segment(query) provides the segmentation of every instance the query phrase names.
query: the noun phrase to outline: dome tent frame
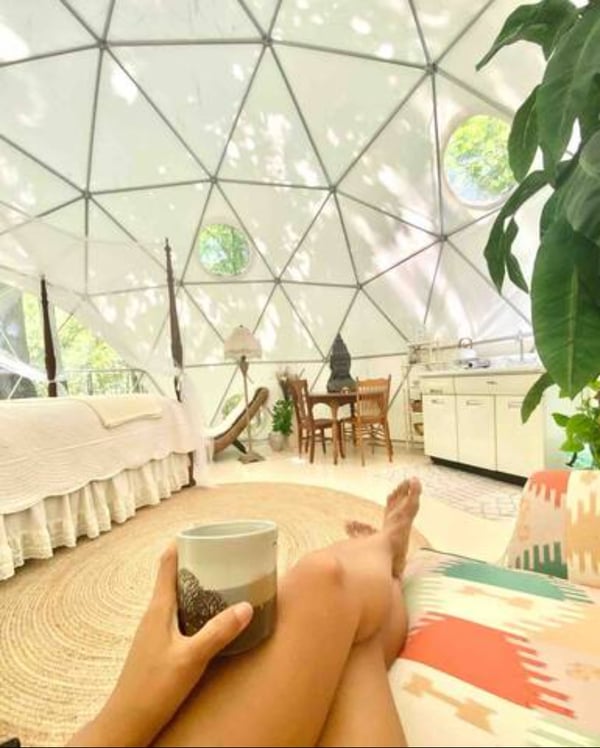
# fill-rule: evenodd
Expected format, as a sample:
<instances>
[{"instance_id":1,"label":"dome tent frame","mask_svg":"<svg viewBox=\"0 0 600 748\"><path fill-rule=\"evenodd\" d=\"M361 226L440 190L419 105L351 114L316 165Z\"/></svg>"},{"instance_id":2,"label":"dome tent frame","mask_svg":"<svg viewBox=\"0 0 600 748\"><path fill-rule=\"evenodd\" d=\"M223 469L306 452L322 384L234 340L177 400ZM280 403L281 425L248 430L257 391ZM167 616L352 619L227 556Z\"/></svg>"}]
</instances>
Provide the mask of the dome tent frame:
<instances>
[{"instance_id":1,"label":"dome tent frame","mask_svg":"<svg viewBox=\"0 0 600 748\"><path fill-rule=\"evenodd\" d=\"M339 331L349 343L355 363L405 356L415 325L428 326L449 343L463 332L476 339L515 339L516 329L531 330L526 303L512 295L499 297L471 246L464 247L469 230L482 233L497 210L479 211L457 205L445 186L441 158L448 123L464 111L488 111L510 118L520 101L519 91L494 98L486 90L485 76L477 85L457 74L462 62L455 53L486 28L485 46L498 29L485 24L494 2L479 2L457 22L445 45L430 36L428 0L389 3L407 14L400 20L412 23L412 60L356 48L354 36L327 44L293 37L288 21L294 2L225 2L242 33L202 38L117 38L110 28L123 22L123 8L135 8L133 0L99 3L106 12L102 29L81 0L57 0L57 4L90 41L3 62L0 68L0 91L5 73L69 56L94 55L92 92L84 180L79 181L6 132L0 116L0 140L9 156L19 155L64 185L70 195L35 214L51 222L77 207L82 235L93 241L97 225L109 227L127 243L135 241L148 264L164 270L164 262L146 245L157 236L145 233L144 220L134 226L119 202L130 197L146 217L150 209L141 205L151 192L157 201L201 187L201 198L185 245L173 242L179 300L186 308L183 325L206 325L208 339L200 351L186 349L186 367L203 379L205 372L226 368L217 351L227 333L221 301L211 304L211 292L262 294L252 313L252 331L268 338L275 322L286 314L303 344L282 352L275 343L264 370L290 364L311 367L311 381L322 379L331 343ZM166 108L157 93L124 57L127 52L170 55L174 51L227 50L252 51L235 106L211 160L192 143L179 111ZM198 171L198 178L160 179L117 187L93 184L105 112L113 109L107 69L127 92L127 85L151 117ZM383 96L389 83L396 95L392 106L384 105L364 128L359 118L347 129L359 143L336 171L336 156L328 156L323 128L297 74L297 60L306 61L311 56L350 77L365 68ZM385 190L371 190L356 175L367 161L394 166L394 153L381 159L376 149L426 102L427 157L431 163L434 194L426 221L398 202L392 211L389 198L379 200ZM316 169L300 181L290 169L294 159L285 156L270 174L236 176L231 154L244 149L243 135L252 130L251 117L262 110L260 97L269 92L264 81L277 81L279 99ZM256 258L252 277L213 280L200 274L193 258L198 231L205 222L225 213L247 236ZM285 251L272 253L276 241L267 242L244 207L268 190L304 210ZM497 325L487 317L485 326L475 319L482 304L464 305L449 323L439 324L444 315L443 287L453 273L464 274L463 289L473 283L501 318ZM85 242L84 283L70 290L102 316L97 300L164 288L164 283L95 289L88 276L96 261ZM425 300L416 312L398 313L389 301L403 277L418 276ZM324 262L344 264L346 276L332 277L324 271L302 276L302 268L317 263L319 237L324 235L336 249ZM307 315L311 297L330 292L340 302L324 330ZM392 245L385 258L367 256L359 230L365 225L373 227ZM168 316L164 306L161 323L153 326L151 351L133 352L148 365L155 354L159 357ZM373 351L360 333L361 312L388 338L385 345ZM220 375L214 417L230 392L234 371L228 380ZM401 84L386 80L405 72L412 76ZM457 109L446 102L453 96L465 99ZM356 116L361 107L346 103L346 112ZM165 220L163 235L173 235ZM386 3L373 3L381 13ZM470 55L474 68L477 51Z\"/></svg>"}]
</instances>

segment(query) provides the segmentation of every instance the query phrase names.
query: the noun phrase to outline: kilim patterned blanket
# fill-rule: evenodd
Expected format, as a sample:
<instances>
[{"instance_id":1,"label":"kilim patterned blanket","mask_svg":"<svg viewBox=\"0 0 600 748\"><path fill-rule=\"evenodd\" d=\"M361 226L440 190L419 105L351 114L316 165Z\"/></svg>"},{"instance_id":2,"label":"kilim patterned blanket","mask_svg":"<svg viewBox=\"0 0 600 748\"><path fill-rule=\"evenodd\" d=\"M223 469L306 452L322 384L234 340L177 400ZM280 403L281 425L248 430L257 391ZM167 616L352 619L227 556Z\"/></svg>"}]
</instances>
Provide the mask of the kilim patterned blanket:
<instances>
[{"instance_id":1,"label":"kilim patterned blanket","mask_svg":"<svg viewBox=\"0 0 600 748\"><path fill-rule=\"evenodd\" d=\"M600 488L600 472L571 473L558 472L533 475L525 488L521 514L506 557L513 569L422 549L409 562L404 580L410 627L406 645L391 674L395 697L409 745L478 746L600 746L600 598L598 510L597 492ZM543 567L545 574L522 569Z\"/></svg>"}]
</instances>

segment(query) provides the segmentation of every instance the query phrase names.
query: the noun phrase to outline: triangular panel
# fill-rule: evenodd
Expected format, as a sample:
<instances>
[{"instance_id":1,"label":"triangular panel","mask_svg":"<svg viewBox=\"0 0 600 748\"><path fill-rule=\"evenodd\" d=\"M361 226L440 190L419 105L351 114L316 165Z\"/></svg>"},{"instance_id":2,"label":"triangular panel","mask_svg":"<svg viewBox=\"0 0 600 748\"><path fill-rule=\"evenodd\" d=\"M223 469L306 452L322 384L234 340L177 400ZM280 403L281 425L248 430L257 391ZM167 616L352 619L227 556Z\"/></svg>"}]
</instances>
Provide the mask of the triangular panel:
<instances>
[{"instance_id":1,"label":"triangular panel","mask_svg":"<svg viewBox=\"0 0 600 748\"><path fill-rule=\"evenodd\" d=\"M112 0L68 0L69 4L73 9L92 29L99 36L103 35L108 15L108 11L111 4Z\"/></svg>"},{"instance_id":2,"label":"triangular panel","mask_svg":"<svg viewBox=\"0 0 600 748\"><path fill-rule=\"evenodd\" d=\"M480 19L473 25L457 45L440 61L440 68L499 104L515 111L543 77L545 64L541 49L536 45L531 45L524 42L504 47L482 71L477 71L475 65L486 54L503 25L507 17L515 8L515 0L496 0ZM527 54L525 63L524 53L525 45Z\"/></svg>"},{"instance_id":3,"label":"triangular panel","mask_svg":"<svg viewBox=\"0 0 600 748\"><path fill-rule=\"evenodd\" d=\"M224 359L223 342L209 323L201 311L188 295L184 294L180 297L179 316L181 329L185 364L190 365L202 363L221 363Z\"/></svg>"},{"instance_id":4,"label":"triangular panel","mask_svg":"<svg viewBox=\"0 0 600 748\"><path fill-rule=\"evenodd\" d=\"M85 235L85 201L81 199L46 215L41 220L45 223L82 239Z\"/></svg>"},{"instance_id":5,"label":"triangular panel","mask_svg":"<svg viewBox=\"0 0 600 748\"><path fill-rule=\"evenodd\" d=\"M261 342L263 353L263 359L273 361L281 361L316 360L320 359L321 355L302 323L299 317L293 310L281 289L277 288L274 293L267 307L255 334Z\"/></svg>"},{"instance_id":6,"label":"triangular panel","mask_svg":"<svg viewBox=\"0 0 600 748\"><path fill-rule=\"evenodd\" d=\"M206 178L204 172L174 134L153 109L129 75L109 56L105 55L102 67L94 141L91 183L93 190L109 189L160 184Z\"/></svg>"},{"instance_id":7,"label":"triangular panel","mask_svg":"<svg viewBox=\"0 0 600 748\"><path fill-rule=\"evenodd\" d=\"M310 189L263 186L230 183L223 186L224 190L261 253L267 257L274 272L279 275L325 199L327 193Z\"/></svg>"},{"instance_id":8,"label":"triangular panel","mask_svg":"<svg viewBox=\"0 0 600 748\"><path fill-rule=\"evenodd\" d=\"M318 161L289 92L271 54L267 52L263 58L250 92L227 149L220 175L224 177L268 182L314 185L322 185L326 183Z\"/></svg>"},{"instance_id":9,"label":"triangular panel","mask_svg":"<svg viewBox=\"0 0 600 748\"><path fill-rule=\"evenodd\" d=\"M425 80L401 108L398 113L359 160L339 186L342 191L394 214L423 228L435 231L439 222L437 196L437 174L434 114L432 88L429 80Z\"/></svg>"},{"instance_id":10,"label":"triangular panel","mask_svg":"<svg viewBox=\"0 0 600 748\"><path fill-rule=\"evenodd\" d=\"M328 353L350 304L356 293L355 289L327 287L303 284L282 284L294 307L311 333L324 355Z\"/></svg>"},{"instance_id":11,"label":"triangular panel","mask_svg":"<svg viewBox=\"0 0 600 748\"><path fill-rule=\"evenodd\" d=\"M90 240L88 246L88 293L104 293L116 290L124 290L129 288L166 285L166 271L158 262L154 262L149 255L150 250L141 248L132 242L101 210L91 203L89 207L89 218Z\"/></svg>"},{"instance_id":12,"label":"triangular panel","mask_svg":"<svg viewBox=\"0 0 600 748\"><path fill-rule=\"evenodd\" d=\"M460 35L476 15L489 0L451 0L445 3L440 3L440 0L413 0L416 9L419 22L423 31L428 51L431 59L435 62Z\"/></svg>"},{"instance_id":13,"label":"triangular panel","mask_svg":"<svg viewBox=\"0 0 600 748\"><path fill-rule=\"evenodd\" d=\"M407 347L405 339L383 315L364 293L359 293L341 330L341 334L347 346L351 356L387 354L404 352Z\"/></svg>"},{"instance_id":14,"label":"triangular panel","mask_svg":"<svg viewBox=\"0 0 600 748\"><path fill-rule=\"evenodd\" d=\"M457 127L470 117L476 115L486 115L503 120L508 121L505 115L498 109L487 104L483 100L441 76L436 76L437 112L440 134L440 139L443 144L447 143ZM456 196L450 187L446 176L444 160L444 148L441 155L442 161L442 191L444 222L445 233L449 233L462 226L479 218L495 206L484 206L471 205Z\"/></svg>"},{"instance_id":15,"label":"triangular panel","mask_svg":"<svg viewBox=\"0 0 600 748\"><path fill-rule=\"evenodd\" d=\"M173 265L176 277L181 277L192 245L196 228L202 214L209 190L207 183L198 183L193 185L156 188L152 190L140 190L102 195L97 195L95 199L126 229L141 243L160 247L158 258L160 262L164 262L163 244L168 237L172 252Z\"/></svg>"},{"instance_id":16,"label":"triangular panel","mask_svg":"<svg viewBox=\"0 0 600 748\"><path fill-rule=\"evenodd\" d=\"M455 250L446 244L444 249L433 289L429 311L426 321L426 328L428 335L445 343L457 343L460 338L469 337L475 340L514 334L526 327L526 321L498 295L494 287L486 282Z\"/></svg>"},{"instance_id":17,"label":"triangular panel","mask_svg":"<svg viewBox=\"0 0 600 748\"><path fill-rule=\"evenodd\" d=\"M78 293L83 293L85 289L84 270L84 238L67 233L45 222L36 220L22 224L9 232L0 235L0 265L23 274L32 276L38 280L44 275L47 281Z\"/></svg>"},{"instance_id":18,"label":"triangular panel","mask_svg":"<svg viewBox=\"0 0 600 748\"><path fill-rule=\"evenodd\" d=\"M94 39L62 4L53 0L3 0L0 19L0 62L9 62L60 50L66 50L93 43Z\"/></svg>"},{"instance_id":19,"label":"triangular panel","mask_svg":"<svg viewBox=\"0 0 600 748\"><path fill-rule=\"evenodd\" d=\"M338 212L333 197L330 197L314 224L293 257L283 276L283 280L306 281L320 283L355 284L356 280Z\"/></svg>"},{"instance_id":20,"label":"triangular panel","mask_svg":"<svg viewBox=\"0 0 600 748\"><path fill-rule=\"evenodd\" d=\"M153 345L166 320L168 312L168 303L166 289L150 289L142 291L96 296L92 302L107 325L119 326L115 336L121 339L121 348L128 348L140 362L146 362L151 354Z\"/></svg>"},{"instance_id":21,"label":"triangular panel","mask_svg":"<svg viewBox=\"0 0 600 748\"><path fill-rule=\"evenodd\" d=\"M109 34L110 41L121 40L138 40L170 39L181 40L214 39L257 36L257 31L236 0L204 0L200 2L192 2L188 0L169 0L169 2L154 2L149 5L148 0L118 0L115 6Z\"/></svg>"},{"instance_id":22,"label":"triangular panel","mask_svg":"<svg viewBox=\"0 0 600 748\"><path fill-rule=\"evenodd\" d=\"M244 234L246 233L243 227L218 188L213 188L204 215L200 229L215 224L223 224L234 227ZM226 280L254 280L263 281L272 280L273 275L259 253L255 249L250 240L249 245L251 259L249 266L242 275L224 279ZM206 271L202 265L197 254L195 246L191 253L185 275L185 281L189 283L196 282L215 282L223 279L223 277L212 274Z\"/></svg>"},{"instance_id":23,"label":"triangular panel","mask_svg":"<svg viewBox=\"0 0 600 748\"><path fill-rule=\"evenodd\" d=\"M417 331L422 328L440 251L439 246L434 246L420 253L376 279L365 287L365 291L390 318L409 340L415 339Z\"/></svg>"},{"instance_id":24,"label":"triangular panel","mask_svg":"<svg viewBox=\"0 0 600 748\"><path fill-rule=\"evenodd\" d=\"M425 59L417 28L409 4L406 0L371 0L367 3L345 2L333 2L329 0L292 0L283 3L278 15L273 36L279 39L308 43L335 49L376 56L385 59L393 59L424 64Z\"/></svg>"},{"instance_id":25,"label":"triangular panel","mask_svg":"<svg viewBox=\"0 0 600 748\"><path fill-rule=\"evenodd\" d=\"M0 202L7 203L19 209L30 217L75 198L79 193L62 180L0 139Z\"/></svg>"},{"instance_id":26,"label":"triangular panel","mask_svg":"<svg viewBox=\"0 0 600 748\"><path fill-rule=\"evenodd\" d=\"M184 140L211 172L216 168L248 84L260 50L260 46L238 45L171 46L138 46L119 49L117 54L124 66L162 112L166 113L170 121Z\"/></svg>"},{"instance_id":27,"label":"triangular panel","mask_svg":"<svg viewBox=\"0 0 600 748\"><path fill-rule=\"evenodd\" d=\"M228 337L235 327L241 324L253 330L268 300L273 287L273 283L240 283L232 284L201 286L187 286L187 292L215 327L221 331L224 338Z\"/></svg>"},{"instance_id":28,"label":"triangular panel","mask_svg":"<svg viewBox=\"0 0 600 748\"><path fill-rule=\"evenodd\" d=\"M271 23L274 15L275 9L278 3L278 0L246 0L246 5L256 20L262 27L265 32L269 29Z\"/></svg>"},{"instance_id":29,"label":"triangular panel","mask_svg":"<svg viewBox=\"0 0 600 748\"><path fill-rule=\"evenodd\" d=\"M320 53L313 50L282 47L278 51L282 64L331 179L335 181L350 164L377 129L392 113L395 107L415 85L422 74L421 70L357 58L346 55ZM319 85L315 86L315 80L319 80Z\"/></svg>"},{"instance_id":30,"label":"triangular panel","mask_svg":"<svg viewBox=\"0 0 600 748\"><path fill-rule=\"evenodd\" d=\"M14 65L0 69L0 99L2 103L2 133L29 153L81 186L85 184L95 79L98 60L98 50L73 53ZM112 137L116 135L112 124Z\"/></svg>"},{"instance_id":31,"label":"triangular panel","mask_svg":"<svg viewBox=\"0 0 600 748\"><path fill-rule=\"evenodd\" d=\"M341 196L340 203L351 248L360 282L364 282L384 271L413 254L436 241L436 237L379 211Z\"/></svg>"}]
</instances>

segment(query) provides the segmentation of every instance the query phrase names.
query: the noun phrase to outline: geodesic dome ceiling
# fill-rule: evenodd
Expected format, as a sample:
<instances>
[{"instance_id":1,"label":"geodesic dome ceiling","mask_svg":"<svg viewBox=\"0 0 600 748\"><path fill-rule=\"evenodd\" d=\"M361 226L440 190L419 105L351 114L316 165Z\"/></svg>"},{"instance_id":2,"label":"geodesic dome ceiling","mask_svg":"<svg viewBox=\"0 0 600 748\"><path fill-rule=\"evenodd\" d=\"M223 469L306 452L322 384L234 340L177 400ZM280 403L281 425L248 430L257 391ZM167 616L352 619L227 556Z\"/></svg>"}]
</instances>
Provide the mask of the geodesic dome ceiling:
<instances>
[{"instance_id":1,"label":"geodesic dome ceiling","mask_svg":"<svg viewBox=\"0 0 600 748\"><path fill-rule=\"evenodd\" d=\"M488 278L482 252L498 203L484 206L457 198L444 174L444 151L450 135L471 115L489 115L507 121L540 78L544 62L536 50L523 44L502 50L481 73L474 69L517 2L510 0L67 0L0 0L0 280L31 288L44 273L54 302L99 328L128 361L164 370L169 360L163 240L167 236L173 249L186 361L213 404L220 401L229 387L233 367L223 364L222 340L240 322L255 330L264 348L263 363L250 372L259 379L287 363L303 367L310 380L328 375L323 366L336 332L341 331L359 372L391 371L416 335L449 343L466 336L480 341L530 331L529 298L514 288L500 298ZM207 271L198 258L198 231L215 223L235 227L247 238L251 261L243 273L226 278ZM536 216L522 221L517 253L527 275L536 245Z\"/></svg>"}]
</instances>

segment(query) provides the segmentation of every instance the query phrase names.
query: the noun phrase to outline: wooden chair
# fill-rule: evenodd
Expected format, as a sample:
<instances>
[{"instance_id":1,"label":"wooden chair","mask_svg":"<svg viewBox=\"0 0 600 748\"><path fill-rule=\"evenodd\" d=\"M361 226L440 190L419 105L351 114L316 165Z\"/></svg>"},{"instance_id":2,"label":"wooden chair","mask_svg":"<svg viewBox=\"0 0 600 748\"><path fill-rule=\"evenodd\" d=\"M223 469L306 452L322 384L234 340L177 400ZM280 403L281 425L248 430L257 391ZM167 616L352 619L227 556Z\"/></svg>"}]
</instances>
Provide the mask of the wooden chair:
<instances>
[{"instance_id":1,"label":"wooden chair","mask_svg":"<svg viewBox=\"0 0 600 748\"><path fill-rule=\"evenodd\" d=\"M333 420L329 418L314 418L308 400L308 385L306 379L292 379L288 382L296 416L298 433L298 449L300 457L304 451L310 451L309 459L313 464L316 435L319 434L324 454L326 451L326 429L333 429Z\"/></svg>"},{"instance_id":2,"label":"wooden chair","mask_svg":"<svg viewBox=\"0 0 600 748\"><path fill-rule=\"evenodd\" d=\"M388 414L391 379L391 375L386 378L381 378L357 380L357 398L354 417L343 419L342 424L342 433L345 437L346 426L351 426L354 444L358 442L361 453L361 464L365 466L365 457L364 442L365 438L370 440L373 453L376 445L384 445L387 450L390 463L393 458L393 449L389 431Z\"/></svg>"}]
</instances>

